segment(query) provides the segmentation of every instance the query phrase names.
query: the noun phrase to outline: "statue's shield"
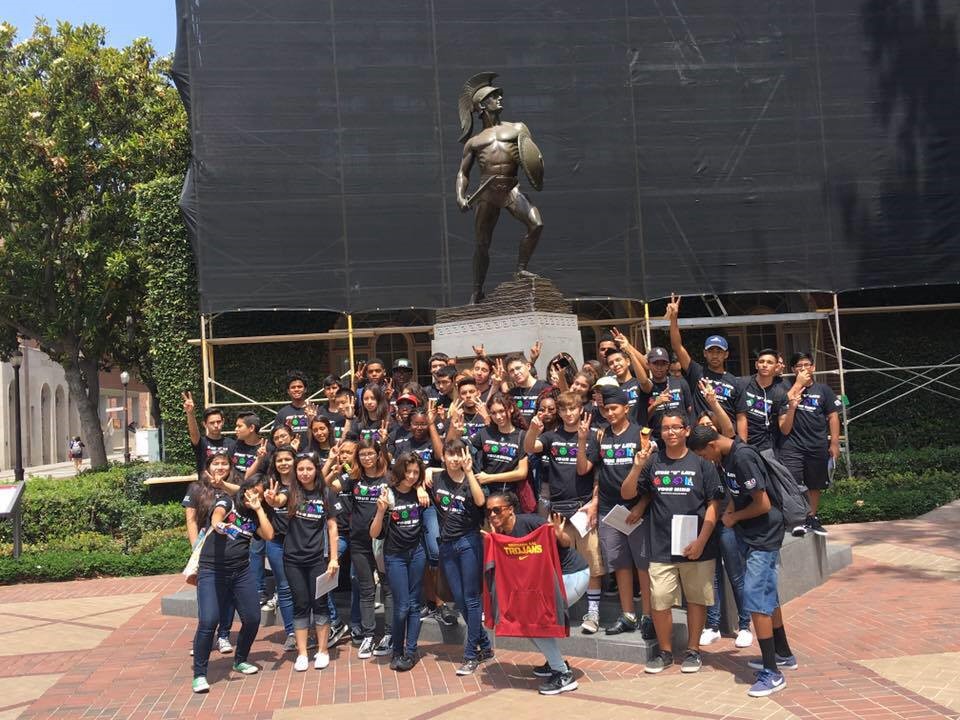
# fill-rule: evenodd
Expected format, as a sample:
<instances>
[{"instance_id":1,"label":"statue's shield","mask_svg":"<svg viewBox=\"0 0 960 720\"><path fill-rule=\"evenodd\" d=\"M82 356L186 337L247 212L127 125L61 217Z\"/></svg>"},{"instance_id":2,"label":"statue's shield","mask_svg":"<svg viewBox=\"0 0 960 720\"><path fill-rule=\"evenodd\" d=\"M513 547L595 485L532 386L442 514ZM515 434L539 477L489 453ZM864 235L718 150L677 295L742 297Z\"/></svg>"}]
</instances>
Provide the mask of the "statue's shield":
<instances>
[{"instance_id":1,"label":"statue's shield","mask_svg":"<svg viewBox=\"0 0 960 720\"><path fill-rule=\"evenodd\" d=\"M542 155L539 149L533 141L529 134L522 132L518 139L519 157L520 163L532 187L537 191L541 191L543 187L544 168Z\"/></svg>"}]
</instances>

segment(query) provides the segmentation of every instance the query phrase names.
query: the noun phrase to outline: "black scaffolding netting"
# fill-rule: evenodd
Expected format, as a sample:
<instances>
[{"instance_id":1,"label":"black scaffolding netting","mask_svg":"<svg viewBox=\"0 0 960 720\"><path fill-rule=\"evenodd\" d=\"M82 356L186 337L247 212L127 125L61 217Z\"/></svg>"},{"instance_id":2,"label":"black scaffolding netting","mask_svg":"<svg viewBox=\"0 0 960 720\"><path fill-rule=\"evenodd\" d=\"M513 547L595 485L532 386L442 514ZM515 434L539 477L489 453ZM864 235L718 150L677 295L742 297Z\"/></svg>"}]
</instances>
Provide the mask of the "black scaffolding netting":
<instances>
[{"instance_id":1,"label":"black scaffolding netting","mask_svg":"<svg viewBox=\"0 0 960 720\"><path fill-rule=\"evenodd\" d=\"M331 0L177 0L179 27L174 73L190 117L194 157L181 200L197 256L203 312L276 308L358 310L462 304L470 294L474 220L457 209L453 185L461 153L456 98L465 79L480 71L498 72L505 99L504 119L525 121L545 157L546 181L540 194L521 184L543 215L545 230L531 269L553 280L568 296L649 299L679 294L851 289L958 282L960 158L958 0L836 0L826 3L792 0L565 0L526 4L508 0ZM488 287L512 273L523 227L504 212L495 233Z\"/></svg>"}]
</instances>

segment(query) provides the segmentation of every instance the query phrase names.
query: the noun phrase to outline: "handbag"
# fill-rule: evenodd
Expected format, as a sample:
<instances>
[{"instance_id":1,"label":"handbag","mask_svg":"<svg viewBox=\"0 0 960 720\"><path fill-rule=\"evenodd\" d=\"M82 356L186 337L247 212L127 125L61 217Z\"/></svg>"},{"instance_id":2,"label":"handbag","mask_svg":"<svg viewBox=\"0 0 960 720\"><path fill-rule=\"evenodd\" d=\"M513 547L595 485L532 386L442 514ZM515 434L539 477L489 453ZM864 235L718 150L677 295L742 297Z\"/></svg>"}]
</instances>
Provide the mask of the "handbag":
<instances>
[{"instance_id":1,"label":"handbag","mask_svg":"<svg viewBox=\"0 0 960 720\"><path fill-rule=\"evenodd\" d=\"M199 568L199 563L201 552L209 534L207 528L203 528L200 532L197 542L194 546L186 565L182 571L186 583L190 585L196 586Z\"/></svg>"}]
</instances>

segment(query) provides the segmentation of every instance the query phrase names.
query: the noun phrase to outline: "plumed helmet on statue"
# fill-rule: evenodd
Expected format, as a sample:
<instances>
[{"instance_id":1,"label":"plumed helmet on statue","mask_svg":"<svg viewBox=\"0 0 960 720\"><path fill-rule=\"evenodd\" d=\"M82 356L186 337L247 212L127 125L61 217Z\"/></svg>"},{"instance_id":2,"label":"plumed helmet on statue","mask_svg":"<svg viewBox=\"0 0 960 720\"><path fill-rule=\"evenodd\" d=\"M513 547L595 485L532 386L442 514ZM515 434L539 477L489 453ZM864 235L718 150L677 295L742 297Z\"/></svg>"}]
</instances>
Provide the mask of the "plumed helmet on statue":
<instances>
[{"instance_id":1,"label":"plumed helmet on statue","mask_svg":"<svg viewBox=\"0 0 960 720\"><path fill-rule=\"evenodd\" d=\"M473 132L473 115L485 98L493 92L502 90L492 84L498 73L482 72L473 76L464 84L459 97L459 114L462 132L458 142L464 143Z\"/></svg>"}]
</instances>

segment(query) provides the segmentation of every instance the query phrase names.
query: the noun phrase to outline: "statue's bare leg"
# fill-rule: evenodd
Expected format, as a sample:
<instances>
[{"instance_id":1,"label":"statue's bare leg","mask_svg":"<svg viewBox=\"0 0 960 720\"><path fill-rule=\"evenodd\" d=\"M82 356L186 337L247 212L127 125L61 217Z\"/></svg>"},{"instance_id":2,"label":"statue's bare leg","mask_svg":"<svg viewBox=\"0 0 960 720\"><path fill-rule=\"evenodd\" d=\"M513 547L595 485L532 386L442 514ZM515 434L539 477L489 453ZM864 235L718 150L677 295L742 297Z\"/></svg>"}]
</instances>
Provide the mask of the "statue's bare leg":
<instances>
[{"instance_id":1,"label":"statue's bare leg","mask_svg":"<svg viewBox=\"0 0 960 720\"><path fill-rule=\"evenodd\" d=\"M476 245L473 260L473 292L470 303L477 304L484 298L483 287L490 261L489 252L492 241L493 232L500 214L500 207L493 203L480 201L476 207L475 222Z\"/></svg>"},{"instance_id":2,"label":"statue's bare leg","mask_svg":"<svg viewBox=\"0 0 960 720\"><path fill-rule=\"evenodd\" d=\"M506 206L511 215L525 224L527 228L527 233L521 241L518 255L517 274L522 275L528 274L527 267L539 240L543 227L543 223L538 209L530 203L528 198L515 187L512 191Z\"/></svg>"}]
</instances>

